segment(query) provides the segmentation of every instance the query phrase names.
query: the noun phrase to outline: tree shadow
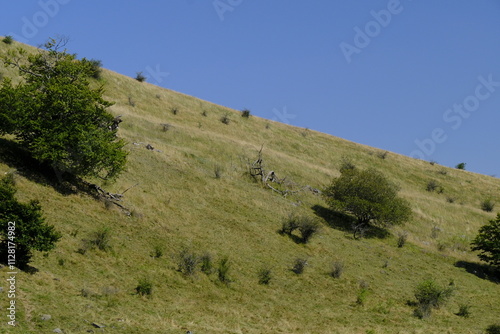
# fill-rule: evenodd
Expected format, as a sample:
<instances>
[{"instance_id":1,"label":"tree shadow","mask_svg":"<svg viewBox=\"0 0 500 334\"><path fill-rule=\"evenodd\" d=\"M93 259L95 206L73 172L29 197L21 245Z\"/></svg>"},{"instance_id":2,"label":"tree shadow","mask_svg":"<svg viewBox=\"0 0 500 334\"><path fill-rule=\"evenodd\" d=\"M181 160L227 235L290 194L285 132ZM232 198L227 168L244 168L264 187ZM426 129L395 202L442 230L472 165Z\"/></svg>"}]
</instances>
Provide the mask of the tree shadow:
<instances>
[{"instance_id":1,"label":"tree shadow","mask_svg":"<svg viewBox=\"0 0 500 334\"><path fill-rule=\"evenodd\" d=\"M353 217L342 212L335 211L320 205L315 205L311 208L317 216L321 218L326 222L328 226L334 229L342 231L347 233L351 233L354 239L354 233L357 220ZM382 239L387 238L390 234L387 230L377 226L370 225L362 231L360 236L366 238L375 238Z\"/></svg>"},{"instance_id":2,"label":"tree shadow","mask_svg":"<svg viewBox=\"0 0 500 334\"><path fill-rule=\"evenodd\" d=\"M500 270L485 264L478 263L466 261L456 261L455 266L459 268L464 268L467 272L476 276L482 279L488 280L495 283L500 284Z\"/></svg>"},{"instance_id":3,"label":"tree shadow","mask_svg":"<svg viewBox=\"0 0 500 334\"><path fill-rule=\"evenodd\" d=\"M43 185L49 186L64 195L74 194L81 190L73 180L64 175L57 174L54 168L48 164L41 163L33 158L32 156L15 141L4 138L0 138L0 162L5 164L11 168L16 170L16 172L31 181Z\"/></svg>"}]
</instances>

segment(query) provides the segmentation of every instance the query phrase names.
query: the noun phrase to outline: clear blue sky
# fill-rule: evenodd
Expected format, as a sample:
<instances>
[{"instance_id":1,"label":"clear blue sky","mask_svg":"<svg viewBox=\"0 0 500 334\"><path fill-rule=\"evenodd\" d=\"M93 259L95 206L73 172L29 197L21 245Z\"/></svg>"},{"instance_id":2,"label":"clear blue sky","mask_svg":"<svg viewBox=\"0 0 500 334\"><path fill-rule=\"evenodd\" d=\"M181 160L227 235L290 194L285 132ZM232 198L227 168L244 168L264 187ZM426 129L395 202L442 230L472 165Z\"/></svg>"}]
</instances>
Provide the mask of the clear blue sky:
<instances>
[{"instance_id":1,"label":"clear blue sky","mask_svg":"<svg viewBox=\"0 0 500 334\"><path fill-rule=\"evenodd\" d=\"M496 0L412 0L320 0L314 1L274 0L189 0L148 1L88 0L41 0L37 1L8 1L2 4L0 16L0 35L12 34L18 40L37 46L57 34L71 37L68 49L82 57L100 59L105 67L131 77L143 70L149 82L236 109L249 108L254 115L316 130L382 149L435 161L449 167L465 161L469 171L500 176L500 1Z\"/></svg>"}]
</instances>

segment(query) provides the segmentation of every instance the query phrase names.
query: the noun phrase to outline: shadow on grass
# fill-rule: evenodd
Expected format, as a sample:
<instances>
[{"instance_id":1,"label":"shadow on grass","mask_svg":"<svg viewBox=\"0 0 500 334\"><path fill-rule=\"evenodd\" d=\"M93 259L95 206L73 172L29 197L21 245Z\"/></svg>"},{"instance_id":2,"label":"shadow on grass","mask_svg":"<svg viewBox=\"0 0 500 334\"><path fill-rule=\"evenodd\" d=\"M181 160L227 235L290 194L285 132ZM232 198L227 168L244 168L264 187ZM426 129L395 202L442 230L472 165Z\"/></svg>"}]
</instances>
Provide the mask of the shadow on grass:
<instances>
[{"instance_id":1,"label":"shadow on grass","mask_svg":"<svg viewBox=\"0 0 500 334\"><path fill-rule=\"evenodd\" d=\"M73 194L82 189L77 189L77 188L72 180L59 178L52 167L50 165L41 163L36 160L16 142L5 138L0 138L0 162L5 164L11 168L16 170L16 172L31 181L40 184L50 186L63 195Z\"/></svg>"},{"instance_id":2,"label":"shadow on grass","mask_svg":"<svg viewBox=\"0 0 500 334\"><path fill-rule=\"evenodd\" d=\"M459 268L464 268L467 272L476 276L482 279L488 280L495 283L500 284L500 269L495 269L492 267L485 264L478 263L465 261L456 261L455 266Z\"/></svg>"},{"instance_id":3,"label":"shadow on grass","mask_svg":"<svg viewBox=\"0 0 500 334\"><path fill-rule=\"evenodd\" d=\"M328 225L330 227L347 233L351 233L354 239L354 228L357 222L355 218L351 216L341 212L335 211L320 205L315 205L311 208L317 216L323 219ZM386 230L376 226L369 226L362 232L362 237L367 238L377 238L382 239L386 238L391 234Z\"/></svg>"}]
</instances>

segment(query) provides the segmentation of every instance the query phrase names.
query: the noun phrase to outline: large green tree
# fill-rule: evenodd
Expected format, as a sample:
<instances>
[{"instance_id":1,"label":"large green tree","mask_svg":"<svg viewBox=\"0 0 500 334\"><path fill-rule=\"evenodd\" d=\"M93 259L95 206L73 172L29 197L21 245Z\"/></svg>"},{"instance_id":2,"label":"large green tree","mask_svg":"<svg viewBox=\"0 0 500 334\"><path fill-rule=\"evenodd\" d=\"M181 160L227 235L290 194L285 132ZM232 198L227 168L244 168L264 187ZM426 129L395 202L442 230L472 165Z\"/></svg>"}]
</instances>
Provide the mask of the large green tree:
<instances>
[{"instance_id":1,"label":"large green tree","mask_svg":"<svg viewBox=\"0 0 500 334\"><path fill-rule=\"evenodd\" d=\"M478 234L472 243L472 250L479 251L478 257L482 260L490 264L490 265L500 267L500 212L496 218L489 221L489 223L481 227Z\"/></svg>"},{"instance_id":2,"label":"large green tree","mask_svg":"<svg viewBox=\"0 0 500 334\"><path fill-rule=\"evenodd\" d=\"M10 53L2 59L6 66L17 67L23 80L15 86L9 78L4 79L0 88L0 133L13 134L23 147L36 159L43 163L51 165L57 172L70 174L81 177L98 177L104 179L115 179L124 168L127 154L123 149L125 142L117 138L117 124L115 118L106 109L113 104L103 98L103 87L91 78L95 73L95 62L85 59L78 60L75 55L61 50L65 43L61 40L50 39L45 45L45 49L33 54L28 54L22 47Z\"/></svg>"},{"instance_id":3,"label":"large green tree","mask_svg":"<svg viewBox=\"0 0 500 334\"><path fill-rule=\"evenodd\" d=\"M354 237L360 236L365 229L371 225L375 225L381 227L386 227L390 225L400 224L408 220L411 214L411 209L408 202L398 196L398 188L393 184L382 174L374 169L360 170L356 168L347 168L341 170L341 176L333 180L331 184L324 190L323 194L331 209L351 214L358 220L354 226Z\"/></svg>"},{"instance_id":4,"label":"large green tree","mask_svg":"<svg viewBox=\"0 0 500 334\"><path fill-rule=\"evenodd\" d=\"M61 234L56 231L53 226L47 224L42 215L42 210L40 204L36 201L31 201L28 203L19 203L15 197L16 190L14 184L12 175L8 175L0 180L0 252L2 261L14 261L15 266L22 269L30 262L33 250L40 251L49 251L55 247L55 243L61 238Z\"/></svg>"}]
</instances>

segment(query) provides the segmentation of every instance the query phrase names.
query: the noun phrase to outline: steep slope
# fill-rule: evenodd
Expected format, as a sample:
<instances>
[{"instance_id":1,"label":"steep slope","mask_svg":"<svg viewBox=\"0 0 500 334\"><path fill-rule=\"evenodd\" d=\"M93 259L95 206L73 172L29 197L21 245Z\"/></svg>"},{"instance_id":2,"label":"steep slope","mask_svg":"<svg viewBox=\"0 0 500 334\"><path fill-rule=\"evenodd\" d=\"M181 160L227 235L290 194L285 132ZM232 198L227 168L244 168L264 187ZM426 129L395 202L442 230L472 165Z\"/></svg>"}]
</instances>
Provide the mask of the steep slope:
<instances>
[{"instance_id":1,"label":"steep slope","mask_svg":"<svg viewBox=\"0 0 500 334\"><path fill-rule=\"evenodd\" d=\"M33 263L38 273L17 273L17 327L13 329L2 323L0 329L13 333L50 333L56 327L67 333L101 332L114 333L228 333L365 333L471 333L477 333L499 319L499 284L468 271L480 268L468 245L480 226L495 216L480 209L480 202L488 196L498 203L500 179L445 167L391 153L382 158L382 151L311 130L297 128L255 117L243 118L239 112L105 70L102 81L106 89L106 98L117 103L109 110L115 115L123 115L119 135L127 140L130 154L127 170L115 184L102 186L111 192L120 193L126 190L123 205L131 209L132 215L128 216L111 204L97 201L86 194L58 192L57 182L46 179L12 158L13 146L8 138L0 138L0 173L15 172L19 199L39 199L48 221L64 235L54 252L35 255ZM248 173L248 163L255 160L261 147L266 168L296 184L320 189L337 176L342 157L349 157L358 167L375 167L401 187L401 195L410 201L415 216L405 226L393 229L388 237L356 240L335 220L329 218L321 196L306 190L284 197L252 180ZM453 280L457 290L450 303L424 321L413 316L413 290L418 283L429 277L435 278L441 285ZM199 273L188 278L178 271L178 257L183 248L199 254L210 253L216 262L227 255L231 264L230 276L233 282L227 286L219 282L216 274ZM321 233L305 246L277 233L283 218L292 212L317 217L322 223ZM111 235L111 251L90 250L81 255L82 241L105 227ZM149 297L136 295L135 288L143 278L153 283L153 294ZM270 267L273 276L269 286L258 284L258 270ZM297 257L307 258L308 265L302 275L295 274L290 269ZM338 280L328 275L334 261L342 261L346 269ZM471 304L473 314L467 319L455 315L459 304ZM445 189L442 194L425 191L429 180L436 180ZM409 232L408 243L404 248L397 248L397 234L400 230ZM356 303L361 286L369 288L364 306ZM7 46L0 42L0 54L20 44ZM14 76L14 70L2 69L3 76ZM152 256L156 248L165 251L162 257ZM51 314L51 320L41 321L41 314ZM104 329L93 328L93 322L105 325ZM1 276L7 277L8 268L1 268ZM229 125L220 121L223 115L229 118Z\"/></svg>"}]
</instances>

